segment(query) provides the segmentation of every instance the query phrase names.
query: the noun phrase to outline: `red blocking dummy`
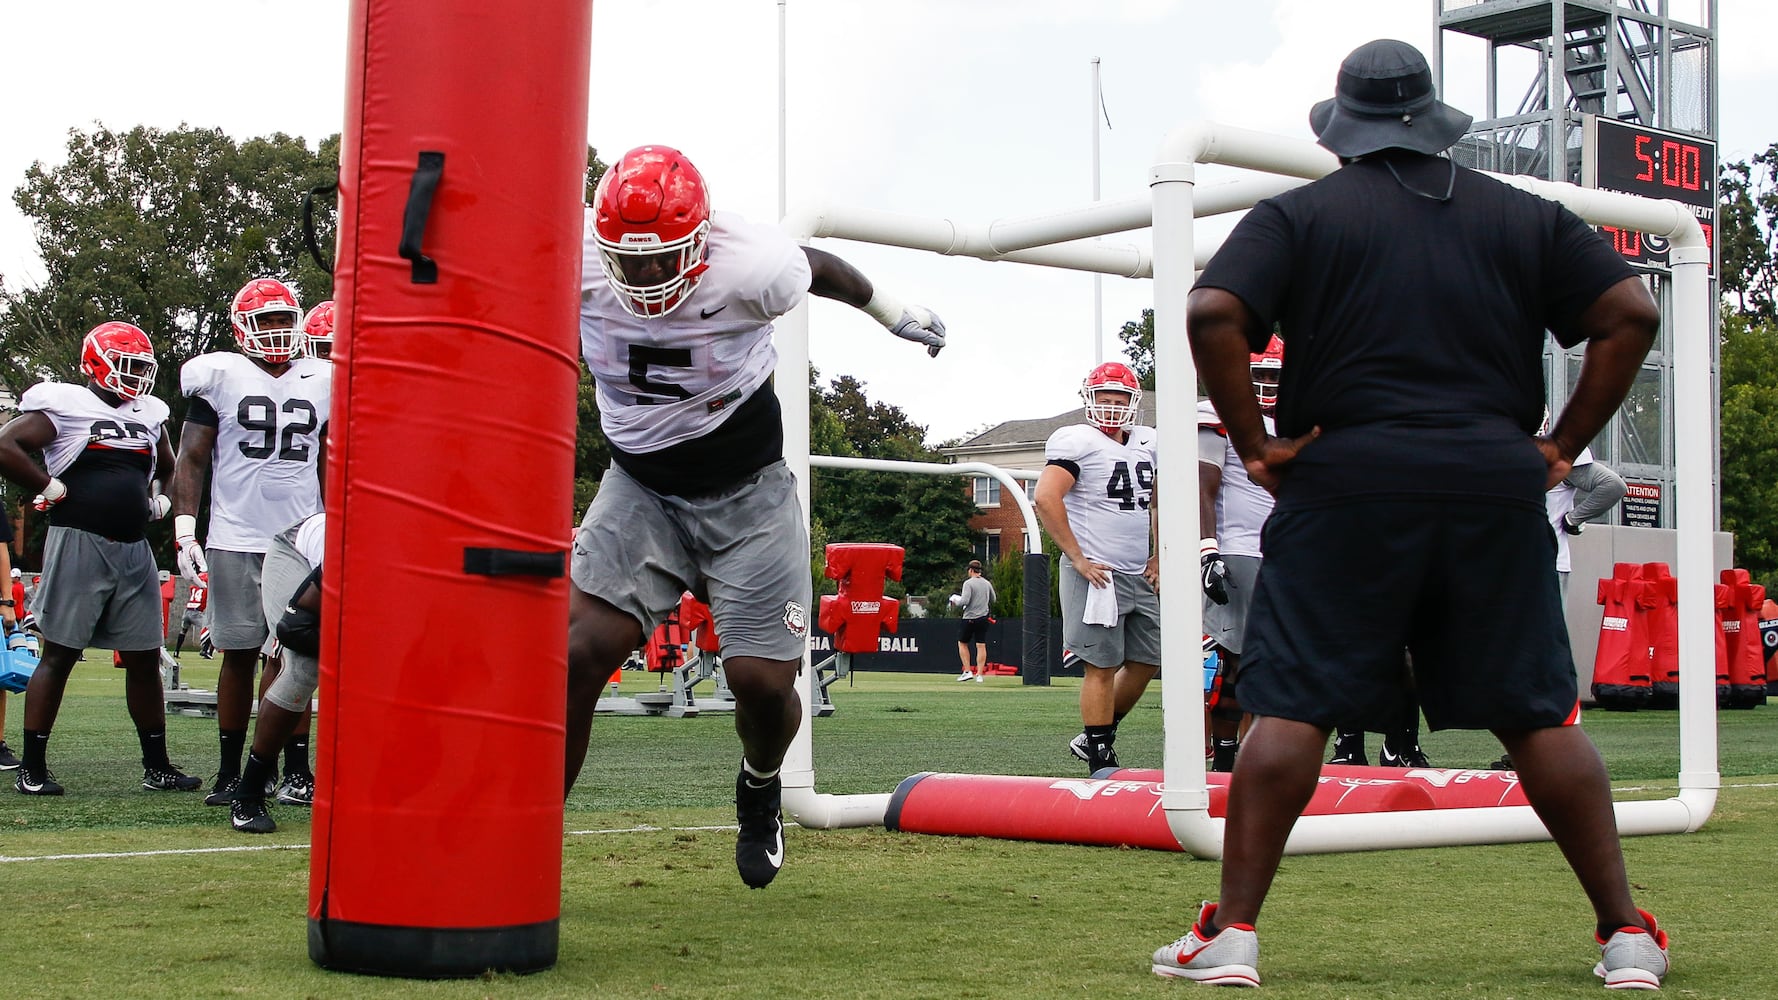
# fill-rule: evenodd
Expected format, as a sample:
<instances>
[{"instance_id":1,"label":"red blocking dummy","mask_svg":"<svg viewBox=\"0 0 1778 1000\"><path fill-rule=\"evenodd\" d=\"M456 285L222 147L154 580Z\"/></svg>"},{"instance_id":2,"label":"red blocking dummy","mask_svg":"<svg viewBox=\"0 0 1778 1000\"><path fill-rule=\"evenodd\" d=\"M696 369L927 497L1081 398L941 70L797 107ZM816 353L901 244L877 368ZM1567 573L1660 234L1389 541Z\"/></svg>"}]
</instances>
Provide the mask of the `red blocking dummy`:
<instances>
[{"instance_id":1,"label":"red blocking dummy","mask_svg":"<svg viewBox=\"0 0 1778 1000\"><path fill-rule=\"evenodd\" d=\"M532 0L523 12L474 0L352 0L335 292L339 323L327 474L327 530L317 794L313 818L309 934L310 958L328 969L440 979L546 968L555 963L560 906L567 588L564 530L571 503L577 324L591 19L591 0Z\"/></svg>"}]
</instances>

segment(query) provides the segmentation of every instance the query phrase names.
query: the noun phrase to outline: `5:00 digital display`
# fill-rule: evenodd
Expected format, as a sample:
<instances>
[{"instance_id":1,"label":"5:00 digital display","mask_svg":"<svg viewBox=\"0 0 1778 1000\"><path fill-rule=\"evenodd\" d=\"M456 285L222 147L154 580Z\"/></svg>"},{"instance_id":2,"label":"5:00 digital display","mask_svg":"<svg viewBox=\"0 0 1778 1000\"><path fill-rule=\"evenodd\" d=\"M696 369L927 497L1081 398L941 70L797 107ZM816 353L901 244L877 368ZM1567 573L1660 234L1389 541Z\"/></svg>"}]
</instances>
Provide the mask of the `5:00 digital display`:
<instances>
[{"instance_id":1,"label":"5:00 digital display","mask_svg":"<svg viewBox=\"0 0 1778 1000\"><path fill-rule=\"evenodd\" d=\"M1716 210L1717 170L1715 142L1693 136L1645 127L1601 117L1594 122L1595 131L1592 161L1592 183L1597 188L1645 197L1674 200L1691 207L1712 243ZM1667 254L1666 239L1611 227L1601 227L1624 256L1639 264L1665 264Z\"/></svg>"},{"instance_id":2,"label":"5:00 digital display","mask_svg":"<svg viewBox=\"0 0 1778 1000\"><path fill-rule=\"evenodd\" d=\"M1598 122L1597 169L1596 183L1599 188L1658 198L1669 198L1693 205L1714 206L1716 164L1715 143L1602 120Z\"/></svg>"}]
</instances>

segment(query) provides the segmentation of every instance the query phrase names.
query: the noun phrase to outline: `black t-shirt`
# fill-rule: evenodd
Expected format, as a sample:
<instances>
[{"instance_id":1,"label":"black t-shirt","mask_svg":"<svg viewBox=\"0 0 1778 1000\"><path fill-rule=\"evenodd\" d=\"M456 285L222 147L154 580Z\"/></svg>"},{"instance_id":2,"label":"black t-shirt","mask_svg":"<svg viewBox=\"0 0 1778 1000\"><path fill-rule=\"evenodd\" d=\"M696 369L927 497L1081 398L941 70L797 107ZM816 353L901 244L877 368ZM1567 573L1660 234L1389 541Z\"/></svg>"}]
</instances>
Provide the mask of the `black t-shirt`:
<instances>
[{"instance_id":1,"label":"black t-shirt","mask_svg":"<svg viewBox=\"0 0 1778 1000\"><path fill-rule=\"evenodd\" d=\"M1241 298L1260 320L1251 349L1261 351L1276 322L1286 350L1276 418L1279 436L1298 436L1319 425L1323 435L1301 452L1284 478L1278 506L1297 508L1379 495L1428 494L1523 503L1542 509L1545 465L1530 439L1542 419L1544 394L1541 352L1546 329L1565 347L1579 343L1578 318L1608 288L1634 273L1606 241L1566 208L1467 169L1440 158L1393 151L1354 162L1312 184L1259 203L1239 224L1207 267L1197 286L1225 289Z\"/></svg>"},{"instance_id":2,"label":"black t-shirt","mask_svg":"<svg viewBox=\"0 0 1778 1000\"><path fill-rule=\"evenodd\" d=\"M774 378L769 378L724 421L698 437L650 453L629 453L610 443L612 460L643 485L663 495L694 497L717 493L783 457L782 411L774 389Z\"/></svg>"},{"instance_id":3,"label":"black t-shirt","mask_svg":"<svg viewBox=\"0 0 1778 1000\"><path fill-rule=\"evenodd\" d=\"M60 477L68 489L68 497L49 509L49 523L54 526L77 528L120 542L132 543L144 537L150 514L148 488L153 465L153 455L124 449L88 448Z\"/></svg>"}]
</instances>

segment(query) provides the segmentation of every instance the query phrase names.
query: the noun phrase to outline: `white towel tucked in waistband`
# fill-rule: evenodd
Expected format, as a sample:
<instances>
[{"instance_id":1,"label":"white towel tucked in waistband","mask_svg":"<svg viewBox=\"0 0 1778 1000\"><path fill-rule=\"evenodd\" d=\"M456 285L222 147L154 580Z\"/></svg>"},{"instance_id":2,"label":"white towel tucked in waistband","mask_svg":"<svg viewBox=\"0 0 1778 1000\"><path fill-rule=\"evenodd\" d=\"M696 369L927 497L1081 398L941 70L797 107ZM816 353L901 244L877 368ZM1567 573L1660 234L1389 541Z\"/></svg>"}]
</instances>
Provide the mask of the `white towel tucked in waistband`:
<instances>
[{"instance_id":1,"label":"white towel tucked in waistband","mask_svg":"<svg viewBox=\"0 0 1778 1000\"><path fill-rule=\"evenodd\" d=\"M1107 581L1107 586L1099 587L1087 583L1088 588L1083 617L1086 624L1115 627L1119 622L1119 612L1116 595L1115 577Z\"/></svg>"}]
</instances>

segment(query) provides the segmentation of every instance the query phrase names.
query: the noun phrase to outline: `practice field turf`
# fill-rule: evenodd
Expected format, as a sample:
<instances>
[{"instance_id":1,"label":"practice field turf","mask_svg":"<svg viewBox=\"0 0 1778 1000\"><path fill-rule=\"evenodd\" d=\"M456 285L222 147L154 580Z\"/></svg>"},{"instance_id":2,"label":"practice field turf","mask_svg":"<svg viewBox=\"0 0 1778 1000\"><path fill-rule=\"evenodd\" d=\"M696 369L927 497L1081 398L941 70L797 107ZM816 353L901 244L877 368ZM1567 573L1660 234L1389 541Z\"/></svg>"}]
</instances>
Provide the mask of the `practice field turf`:
<instances>
[{"instance_id":1,"label":"practice field turf","mask_svg":"<svg viewBox=\"0 0 1778 1000\"><path fill-rule=\"evenodd\" d=\"M732 789L739 747L727 714L680 720L600 716L588 765L567 806L560 962L551 972L434 984L339 975L316 969L306 957L307 813L277 806L278 834L254 839L229 831L224 809L202 807L200 796L141 792L135 742L122 703L122 676L96 651L77 669L52 746L52 764L70 795L37 801L0 789L0 997L805 997L915 998L1192 996L1200 987L1151 975L1148 953L1185 931L1200 899L1214 896L1218 866L1176 854L848 830L788 832L786 870L766 891L747 891L733 870ZM1263 995L1280 998L1517 998L1600 996L1588 907L1552 844L1529 844L1287 858L1260 925ZM1766 941L1778 917L1767 887L1778 822L1778 707L1721 714L1723 790L1714 816L1698 835L1633 838L1625 844L1638 902L1657 913L1674 938L1669 996L1742 999L1778 996ZM1064 744L1077 730L1077 681L1026 689L1015 677L962 685L943 675L864 674L833 688L839 713L816 723L817 783L826 792L885 792L917 770L1082 775ZM1584 721L1625 796L1670 795L1677 770L1677 719L1673 713L1588 713ZM1159 765L1160 715L1157 688L1120 729L1119 753L1129 765ZM168 724L173 758L194 773L215 763L215 722L175 717ZM1485 734L1429 734L1422 743L1437 766L1483 765L1500 753ZM461 781L492 781L527 762L481 757L451 761ZM213 664L186 655L188 682L213 685ZM6 732L18 744L23 704L12 698ZM654 677L628 674L625 692L654 688ZM476 892L472 865L462 874L466 896Z\"/></svg>"}]
</instances>

